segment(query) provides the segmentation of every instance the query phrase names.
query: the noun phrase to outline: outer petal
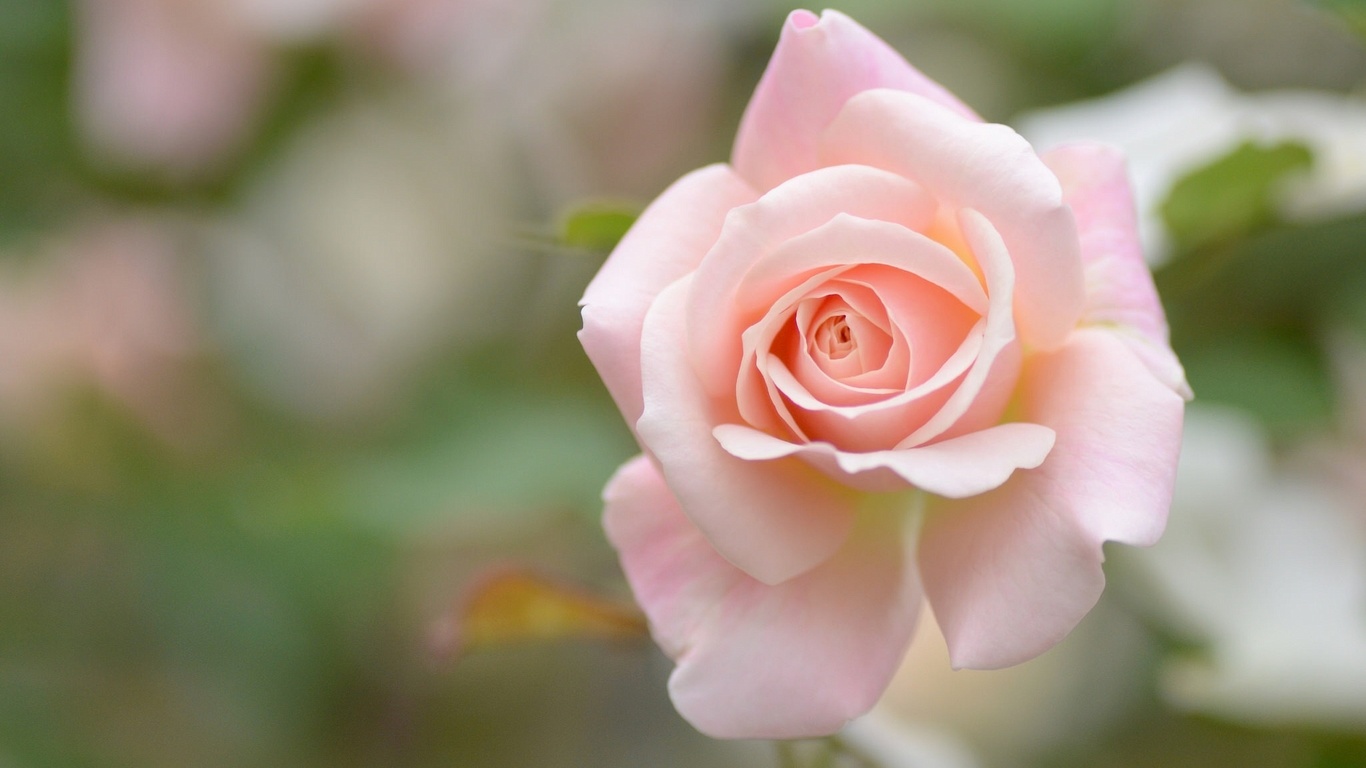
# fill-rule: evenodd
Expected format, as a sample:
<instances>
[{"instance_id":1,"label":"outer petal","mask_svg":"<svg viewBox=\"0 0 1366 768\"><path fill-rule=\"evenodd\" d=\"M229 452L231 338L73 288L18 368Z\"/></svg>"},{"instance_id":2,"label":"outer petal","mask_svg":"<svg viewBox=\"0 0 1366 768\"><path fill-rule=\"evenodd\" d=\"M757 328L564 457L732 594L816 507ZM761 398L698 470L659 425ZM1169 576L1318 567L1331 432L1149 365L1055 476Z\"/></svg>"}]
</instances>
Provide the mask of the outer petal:
<instances>
[{"instance_id":1,"label":"outer petal","mask_svg":"<svg viewBox=\"0 0 1366 768\"><path fill-rule=\"evenodd\" d=\"M986 317L982 346L976 359L961 383L938 412L896 447L903 448L921 445L947 433L966 416L975 421L998 419L1006 404L1000 396L1018 376L1018 362L1012 302L1016 280L1009 254L998 232L985 217L973 209L966 208L959 211L959 220L967 245L981 269L988 287L990 306ZM982 397L984 391L997 397Z\"/></svg>"},{"instance_id":2,"label":"outer petal","mask_svg":"<svg viewBox=\"0 0 1366 768\"><path fill-rule=\"evenodd\" d=\"M628 423L633 425L642 412L640 373L640 339L643 322L651 303L663 288L694 269L717 238L726 215L733 208L753 201L758 196L725 165L713 165L690 173L673 184L645 210L602 267L580 301L584 323L579 338Z\"/></svg>"},{"instance_id":3,"label":"outer petal","mask_svg":"<svg viewBox=\"0 0 1366 768\"><path fill-rule=\"evenodd\" d=\"M701 731L718 738L798 738L830 734L873 706L896 670L915 625L922 596L898 515L870 514L837 555L814 570L774 588L754 580L722 559L682 512L653 465L642 456L626 464L607 486L604 524L609 538L620 554L623 568L662 648L679 663L670 680L670 693L680 713Z\"/></svg>"},{"instance_id":4,"label":"outer petal","mask_svg":"<svg viewBox=\"0 0 1366 768\"><path fill-rule=\"evenodd\" d=\"M1093 606L1104 586L1102 542L1110 539L1138 545L1152 544L1162 532L1170 502L1180 441L1183 401L1151 375L1117 336L1100 328L1078 330L1061 349L1029 359L1022 383L1022 418L1055 429L1057 437L1052 452L1040 468L1015 474L1005 485L988 494L936 505L927 516L920 547L922 573L928 596L945 635L954 667L993 668L1019 663L1043 652L1065 636Z\"/></svg>"},{"instance_id":5,"label":"outer petal","mask_svg":"<svg viewBox=\"0 0 1366 768\"><path fill-rule=\"evenodd\" d=\"M1121 329L1126 342L1156 377L1188 400L1192 395L1179 362L1170 348L1168 326L1149 270L1144 260L1138 230L1132 190L1127 176L1122 151L1102 144L1079 143L1061 146L1043 155L1043 160L1060 179L1064 197L1076 215L1085 272L1086 306L1082 323L1112 325Z\"/></svg>"},{"instance_id":6,"label":"outer petal","mask_svg":"<svg viewBox=\"0 0 1366 768\"><path fill-rule=\"evenodd\" d=\"M720 425L712 433L726 450L737 457L753 460L769 460L792 455L800 455L831 475L864 491L879 492L906 490L908 486L946 497L959 498L980 494L999 487L1016 469L1037 467L1044 461L1055 441L1054 430L1037 424L1007 423L944 441L916 448L858 453L844 452L824 442L794 444L741 425Z\"/></svg>"},{"instance_id":7,"label":"outer petal","mask_svg":"<svg viewBox=\"0 0 1366 768\"><path fill-rule=\"evenodd\" d=\"M764 191L788 179L821 166L817 152L818 136L849 98L861 91L876 88L891 88L919 94L973 120L981 119L942 87L919 72L887 44L842 13L826 9L820 17L800 9L790 14L776 49L742 119L731 159L739 174Z\"/></svg>"},{"instance_id":8,"label":"outer petal","mask_svg":"<svg viewBox=\"0 0 1366 768\"><path fill-rule=\"evenodd\" d=\"M1017 277L1016 308L1023 342L1050 349L1061 343L1080 318L1085 300L1081 259L1073 214L1064 201L1059 182L1024 139L1005 126L973 123L927 99L910 93L883 89L863 92L850 100L821 138L821 159L828 164L850 163L880 167L915 181L950 209L973 208L985 216L1000 234L1015 265Z\"/></svg>"},{"instance_id":9,"label":"outer petal","mask_svg":"<svg viewBox=\"0 0 1366 768\"><path fill-rule=\"evenodd\" d=\"M657 458L670 488L689 517L727 560L763 583L777 584L804 572L830 557L842 544L853 521L857 495L837 485L798 459L757 462L743 461L724 451L712 435L714 426L738 420L733 400L714 404L706 394L687 358L685 304L692 281L691 275L668 287L656 300L646 320L641 344L644 411L636 427L644 448Z\"/></svg>"}]
</instances>

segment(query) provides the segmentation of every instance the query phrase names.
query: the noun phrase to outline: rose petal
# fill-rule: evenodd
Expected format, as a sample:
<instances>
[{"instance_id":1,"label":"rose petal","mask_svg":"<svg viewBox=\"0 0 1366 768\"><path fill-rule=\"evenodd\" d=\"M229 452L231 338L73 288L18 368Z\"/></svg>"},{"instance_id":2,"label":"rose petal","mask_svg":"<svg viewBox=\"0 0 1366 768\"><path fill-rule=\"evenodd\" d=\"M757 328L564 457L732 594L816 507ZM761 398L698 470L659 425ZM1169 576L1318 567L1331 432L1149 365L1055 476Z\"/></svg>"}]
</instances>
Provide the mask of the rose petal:
<instances>
[{"instance_id":1,"label":"rose petal","mask_svg":"<svg viewBox=\"0 0 1366 768\"><path fill-rule=\"evenodd\" d=\"M1055 429L1057 442L1040 468L1014 474L1005 485L984 495L933 504L927 516L920 546L921 570L930 602L944 632L955 668L996 668L1022 662L1046 650L1067 634L1094 605L1104 586L1102 541L1111 540L1140 545L1152 544L1162 532L1171 498L1182 423L1182 400L1149 373L1116 335L1102 329L1081 329L1054 353L1038 353L1028 361L1022 381L1022 418Z\"/></svg>"},{"instance_id":2,"label":"rose petal","mask_svg":"<svg viewBox=\"0 0 1366 768\"><path fill-rule=\"evenodd\" d=\"M1054 445L1054 430L1040 425L1024 423L1008 423L918 448L857 453L842 451L827 443L794 444L744 426L731 424L717 426L712 433L725 450L740 458L751 460L771 460L788 456L800 456L843 482L867 492L886 492L906 489L907 485L941 496L959 498L985 493L1002 485L1016 469L1038 467Z\"/></svg>"},{"instance_id":3,"label":"rose petal","mask_svg":"<svg viewBox=\"0 0 1366 768\"><path fill-rule=\"evenodd\" d=\"M1064 198L1076 214L1084 266L1087 299L1082 323L1112 325L1125 330L1123 337L1153 374L1187 400L1193 397L1181 366L1170 346L1167 322L1150 273L1143 257L1134 202L1122 152L1116 148L1094 143L1079 143L1060 146L1041 157L1061 181Z\"/></svg>"},{"instance_id":4,"label":"rose petal","mask_svg":"<svg viewBox=\"0 0 1366 768\"><path fill-rule=\"evenodd\" d=\"M775 585L810 569L836 552L848 534L857 500L852 491L838 486L801 461L746 462L724 451L710 433L717 424L738 421L732 392L730 401L713 402L704 392L687 358L685 306L693 278L687 277L663 290L646 317L641 346L644 409L636 429L643 446L658 460L666 480L684 511L726 559L761 582Z\"/></svg>"},{"instance_id":5,"label":"rose petal","mask_svg":"<svg viewBox=\"0 0 1366 768\"><path fill-rule=\"evenodd\" d=\"M944 435L967 415L975 422L996 422L1005 404L1004 399L982 398L983 391L997 394L1009 392L1017 371L1012 345L1015 340L1013 306L1015 276L1012 263L999 234L984 216L970 207L959 210L959 224L971 253L984 273L991 305L986 315L981 346L976 358L962 381L937 413L898 444L896 448L909 448L924 444Z\"/></svg>"},{"instance_id":6,"label":"rose petal","mask_svg":"<svg viewBox=\"0 0 1366 768\"><path fill-rule=\"evenodd\" d=\"M885 171L867 167L841 166L816 170L775 188L750 205L739 206L727 216L719 238L695 271L696 286L689 301L688 318L693 359L709 392L720 397L734 388L740 364L741 331L760 321L782 294L822 268L854 262L857 255L839 236L828 238L839 249L832 252L807 250L815 255L802 261L766 258L776 250L800 247L790 243L800 237L829 225L861 219L880 223L882 234L860 236L857 245L883 243L876 251L881 254L899 252L884 241L885 230L896 229L908 237L931 223L935 204L918 185ZM925 244L905 257L920 262L948 258L952 253L920 235ZM762 261L777 268L760 270L753 282L741 284ZM946 256L924 256L921 252L938 247ZM839 231L854 236L847 224L841 223Z\"/></svg>"},{"instance_id":7,"label":"rose petal","mask_svg":"<svg viewBox=\"0 0 1366 768\"><path fill-rule=\"evenodd\" d=\"M803 439L829 442L843 450L862 452L891 449L941 409L952 393L952 386L960 380L946 374L967 369L980 345L980 330L969 334L959 350L940 373L947 373L911 390L864 405L838 406L831 405L814 396L781 359L770 354L762 371L770 381Z\"/></svg>"},{"instance_id":8,"label":"rose petal","mask_svg":"<svg viewBox=\"0 0 1366 768\"><path fill-rule=\"evenodd\" d=\"M990 305L987 293L975 274L953 251L900 223L876 220L839 211L819 226L789 239L753 261L735 291L737 301L749 310L770 306L771 300L798 282L797 277L834 265L880 265L894 268L920 278L940 288L977 313L984 314Z\"/></svg>"},{"instance_id":9,"label":"rose petal","mask_svg":"<svg viewBox=\"0 0 1366 768\"><path fill-rule=\"evenodd\" d=\"M839 214L825 224L780 245L754 263L724 306L707 301L712 292L694 289L693 304L707 303L713 323L723 314L737 315L730 322L743 325L752 309L767 312L743 333L737 389L745 422L774 432L780 419L795 437L808 433L800 421L807 420L813 437L832 442L847 450L891 449L940 409L950 394L945 389L977 360L982 334L973 330L973 313L986 311L991 304L975 275L954 253L922 235L897 224ZM790 307L834 281L857 277L888 299L905 327L893 329L894 341L889 360L901 368L870 380L902 389L898 393L871 398L821 376L802 376L800 361L773 366L767 354L792 319ZM705 344L699 340L703 332L693 325L694 354L702 358L709 347L728 343L723 337ZM1009 326L1009 289L1002 289L1004 298L995 300ZM846 270L821 266L842 261L862 261ZM843 395L831 396L825 384L846 389ZM908 338L921 347L916 353L906 348ZM807 280L789 288L796 275ZM787 403L808 413L792 413ZM724 387L718 387L717 397L724 397ZM712 359L713 370L722 364Z\"/></svg>"},{"instance_id":10,"label":"rose petal","mask_svg":"<svg viewBox=\"0 0 1366 768\"><path fill-rule=\"evenodd\" d=\"M819 135L849 98L870 88L893 88L920 94L971 120L981 119L941 86L923 75L880 39L839 11L827 10L819 17L800 9L789 16L776 49L742 118L731 160L739 173L758 188L767 190L791 178L821 166L817 150Z\"/></svg>"},{"instance_id":11,"label":"rose petal","mask_svg":"<svg viewBox=\"0 0 1366 768\"><path fill-rule=\"evenodd\" d=\"M713 165L688 174L673 184L642 213L587 288L581 302L584 327L577 335L629 425L633 425L642 411L640 388L640 337L643 320L652 301L664 287L693 270L715 241L728 210L754 200L757 195L725 165Z\"/></svg>"},{"instance_id":12,"label":"rose petal","mask_svg":"<svg viewBox=\"0 0 1366 768\"><path fill-rule=\"evenodd\" d=\"M886 320L879 324L861 314L840 294L838 285L828 285L826 295L808 297L798 306L792 333L803 353L802 358L813 362L821 372L823 381L843 382L880 369L885 362L893 340L887 329Z\"/></svg>"},{"instance_id":13,"label":"rose petal","mask_svg":"<svg viewBox=\"0 0 1366 768\"><path fill-rule=\"evenodd\" d=\"M846 280L844 275L826 283L799 306L792 325L787 326L786 335L770 348L777 354L790 362L794 372L822 401L837 405L856 405L883 399L902 391L909 376L910 351L904 336L891 325L886 309L876 291L866 283ZM820 351L813 351L809 338L818 329L823 317L841 305L847 306L846 322L858 329L859 348L846 359L857 362L846 375L837 377L827 370L835 361L819 361ZM807 308L818 302L822 311L819 316Z\"/></svg>"},{"instance_id":14,"label":"rose petal","mask_svg":"<svg viewBox=\"0 0 1366 768\"><path fill-rule=\"evenodd\" d=\"M752 579L722 559L681 510L652 464L642 456L623 466L606 488L604 526L660 646L678 663L668 686L679 713L701 731L717 738L799 738L830 734L874 705L897 668L916 623L922 597L899 514L866 514L838 554L822 565L775 588Z\"/></svg>"},{"instance_id":15,"label":"rose petal","mask_svg":"<svg viewBox=\"0 0 1366 768\"><path fill-rule=\"evenodd\" d=\"M846 271L846 267L836 267L826 271L817 273L776 301L762 320L742 333L742 361L736 387L736 398L739 415L743 421L759 428L779 432L785 429L791 436L806 441L803 430L785 404L778 388L759 356L776 345L778 337L793 323L799 298Z\"/></svg>"},{"instance_id":16,"label":"rose petal","mask_svg":"<svg viewBox=\"0 0 1366 768\"><path fill-rule=\"evenodd\" d=\"M1061 343L1080 318L1085 298L1076 226L1070 209L1064 202L1058 180L1023 138L1005 126L971 122L920 95L884 89L861 93L851 98L820 139L821 159L827 164L852 163L883 168L916 182L950 209L970 207L982 213L1002 236L1016 269L1018 289L1016 303L1022 339L1034 347L1051 348Z\"/></svg>"}]
</instances>

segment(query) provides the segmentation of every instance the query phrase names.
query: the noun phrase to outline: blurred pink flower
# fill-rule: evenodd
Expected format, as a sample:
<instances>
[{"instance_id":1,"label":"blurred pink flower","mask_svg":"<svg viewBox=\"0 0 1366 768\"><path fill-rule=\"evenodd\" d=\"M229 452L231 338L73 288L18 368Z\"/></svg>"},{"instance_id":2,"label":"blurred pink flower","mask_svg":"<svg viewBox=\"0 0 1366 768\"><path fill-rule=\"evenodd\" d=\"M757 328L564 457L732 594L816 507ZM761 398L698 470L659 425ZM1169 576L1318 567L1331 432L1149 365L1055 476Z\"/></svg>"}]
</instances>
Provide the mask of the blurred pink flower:
<instances>
[{"instance_id":1,"label":"blurred pink flower","mask_svg":"<svg viewBox=\"0 0 1366 768\"><path fill-rule=\"evenodd\" d=\"M15 264L0 274L0 412L7 418L22 420L40 416L73 386L93 384L147 420L154 428L167 425L168 412L179 406L174 368L197 348L195 325L174 256L174 242L169 233L150 221L118 220L91 225L52 245L49 256L23 269Z\"/></svg>"},{"instance_id":2,"label":"blurred pink flower","mask_svg":"<svg viewBox=\"0 0 1366 768\"><path fill-rule=\"evenodd\" d=\"M893 675L913 632L923 596L933 604L955 667L994 668L1027 660L1057 643L1093 607L1103 587L1102 542L1151 544L1164 528L1180 437L1185 375L1167 344L1165 320L1137 242L1131 195L1118 152L1084 143L1040 157L1008 127L989 125L847 16L796 11L789 18L777 49L742 120L731 161L686 175L647 209L584 294L581 340L646 453L621 468L606 489L605 527L661 647L678 662L669 689L679 711L702 731L718 737L793 738L832 732L873 706Z\"/></svg>"},{"instance_id":3,"label":"blurred pink flower","mask_svg":"<svg viewBox=\"0 0 1366 768\"><path fill-rule=\"evenodd\" d=\"M280 48L336 36L399 63L416 67L453 45L459 32L472 24L474 33L488 33L483 17L468 10L493 4L453 0L78 0L75 75L76 110L88 144L105 159L119 166L193 174L212 169L242 145L255 127L278 73Z\"/></svg>"},{"instance_id":4,"label":"blurred pink flower","mask_svg":"<svg viewBox=\"0 0 1366 768\"><path fill-rule=\"evenodd\" d=\"M268 93L274 67L262 35L213 0L80 0L77 9L78 28L74 83L76 110L86 139L94 150L117 165L197 172L208 168L241 145Z\"/></svg>"}]
</instances>

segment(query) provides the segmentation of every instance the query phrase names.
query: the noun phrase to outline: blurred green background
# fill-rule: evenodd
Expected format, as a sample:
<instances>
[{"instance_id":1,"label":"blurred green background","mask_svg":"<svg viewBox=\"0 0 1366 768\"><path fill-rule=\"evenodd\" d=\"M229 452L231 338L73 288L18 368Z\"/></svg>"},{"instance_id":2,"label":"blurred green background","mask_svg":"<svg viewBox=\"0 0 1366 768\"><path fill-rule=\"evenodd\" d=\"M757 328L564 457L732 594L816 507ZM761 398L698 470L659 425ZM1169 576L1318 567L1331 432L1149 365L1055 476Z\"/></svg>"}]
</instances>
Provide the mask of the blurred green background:
<instances>
[{"instance_id":1,"label":"blurred green background","mask_svg":"<svg viewBox=\"0 0 1366 768\"><path fill-rule=\"evenodd\" d=\"M450 658L433 650L431 636L486 569L517 564L614 601L630 598L598 523L600 486L634 450L630 436L577 344L577 298L632 213L685 171L726 158L735 125L792 6L778 2L625 0L0 0L0 768L63 766L776 766L770 744L710 742L674 715L663 686L670 666L646 638L520 643ZM1359 511L1366 321L1366 11L1350 0L853 0L836 3L992 120L1059 132L1056 105L1106 96L1182 64L1201 61L1219 84L1172 109L1144 101L1138 114L1192 119L1151 129L1123 120L1108 139L1134 142L1135 172L1157 167L1146 195L1159 285L1198 403L1230 406L1267 435L1274 464L1310 464ZM1112 552L1111 593L1041 678L937 673L899 696L906 723L934 726L983 766L1366 766L1366 707L1338 718L1243 719L1180 704L1163 686L1170 654L1213 652L1170 628L1125 554ZM1048 727L1029 725L1030 707L1000 705L1018 698L1050 714ZM1167 136L1202 140L1172 160ZM1366 635L1366 594L1353 618Z\"/></svg>"}]
</instances>

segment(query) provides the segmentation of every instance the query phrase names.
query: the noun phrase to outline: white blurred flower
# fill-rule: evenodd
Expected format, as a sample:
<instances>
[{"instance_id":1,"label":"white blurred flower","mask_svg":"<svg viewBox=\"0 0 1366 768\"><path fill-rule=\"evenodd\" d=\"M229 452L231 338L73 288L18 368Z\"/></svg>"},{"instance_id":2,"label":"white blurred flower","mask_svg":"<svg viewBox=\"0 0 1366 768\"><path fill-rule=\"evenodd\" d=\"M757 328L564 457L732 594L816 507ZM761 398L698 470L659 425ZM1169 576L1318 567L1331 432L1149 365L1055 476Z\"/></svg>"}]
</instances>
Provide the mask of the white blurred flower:
<instances>
[{"instance_id":1,"label":"white blurred flower","mask_svg":"<svg viewBox=\"0 0 1366 768\"><path fill-rule=\"evenodd\" d=\"M1090 101L1027 113L1012 123L1037 147L1043 149L1073 140L1099 140L1121 147L1128 156L1140 217L1140 230L1150 261L1162 261L1170 245L1158 211L1175 183L1188 173L1213 162L1247 141L1266 144L1293 141L1304 143L1313 153L1313 164L1306 178L1290 181L1279 202L1283 214L1300 220L1349 214L1366 209L1366 101L1329 92L1281 91L1244 94L1230 87L1213 68L1192 62L1113 94Z\"/></svg>"},{"instance_id":2,"label":"white blurred flower","mask_svg":"<svg viewBox=\"0 0 1366 768\"><path fill-rule=\"evenodd\" d=\"M1122 717L1139 694L1150 654L1146 636L1134 618L1104 599L1072 634L1046 653L1021 665L989 671L951 669L946 644L931 612L925 610L908 653L876 711L888 722L900 723L913 734L936 734L969 745L985 765L1021 765L1054 749L1077 745Z\"/></svg>"},{"instance_id":3,"label":"white blurred flower","mask_svg":"<svg viewBox=\"0 0 1366 768\"><path fill-rule=\"evenodd\" d=\"M437 346L478 340L513 322L524 309L509 305L508 296L526 264L515 242L515 215L504 141L490 126L448 104L409 91L356 102L304 130L249 191L239 213L216 229L209 261L216 318L250 379L275 400L301 412L326 417L362 412L378 406Z\"/></svg>"},{"instance_id":4,"label":"white blurred flower","mask_svg":"<svg viewBox=\"0 0 1366 768\"><path fill-rule=\"evenodd\" d=\"M1162 679L1162 690L1175 706L1254 725L1295 724L1366 729L1366 519L1326 482L1273 467L1265 437L1254 422L1239 412L1196 406L1188 409L1182 460L1169 527L1162 541L1149 550L1133 553L1132 559L1151 580L1155 607L1176 633L1204 646L1204 652L1169 660Z\"/></svg>"},{"instance_id":5,"label":"white blurred flower","mask_svg":"<svg viewBox=\"0 0 1366 768\"><path fill-rule=\"evenodd\" d=\"M850 723L840 734L841 738L882 768L977 768L980 764L965 744L953 735L938 728L910 723L882 709L874 710Z\"/></svg>"},{"instance_id":6,"label":"white blurred flower","mask_svg":"<svg viewBox=\"0 0 1366 768\"><path fill-rule=\"evenodd\" d=\"M715 155L707 143L719 112L730 57L751 23L762 16L764 8L715 0L681 4L660 0L527 0L518 19L505 11L495 28L516 31L507 37L470 39L468 45L450 49L451 82L477 97L484 106L502 113L539 174L538 184L556 204L586 195L619 194L650 195L682 172ZM478 25L465 28L460 40L478 35ZM473 5L487 5L494 0L470 0ZM473 52L483 53L475 67Z\"/></svg>"}]
</instances>

